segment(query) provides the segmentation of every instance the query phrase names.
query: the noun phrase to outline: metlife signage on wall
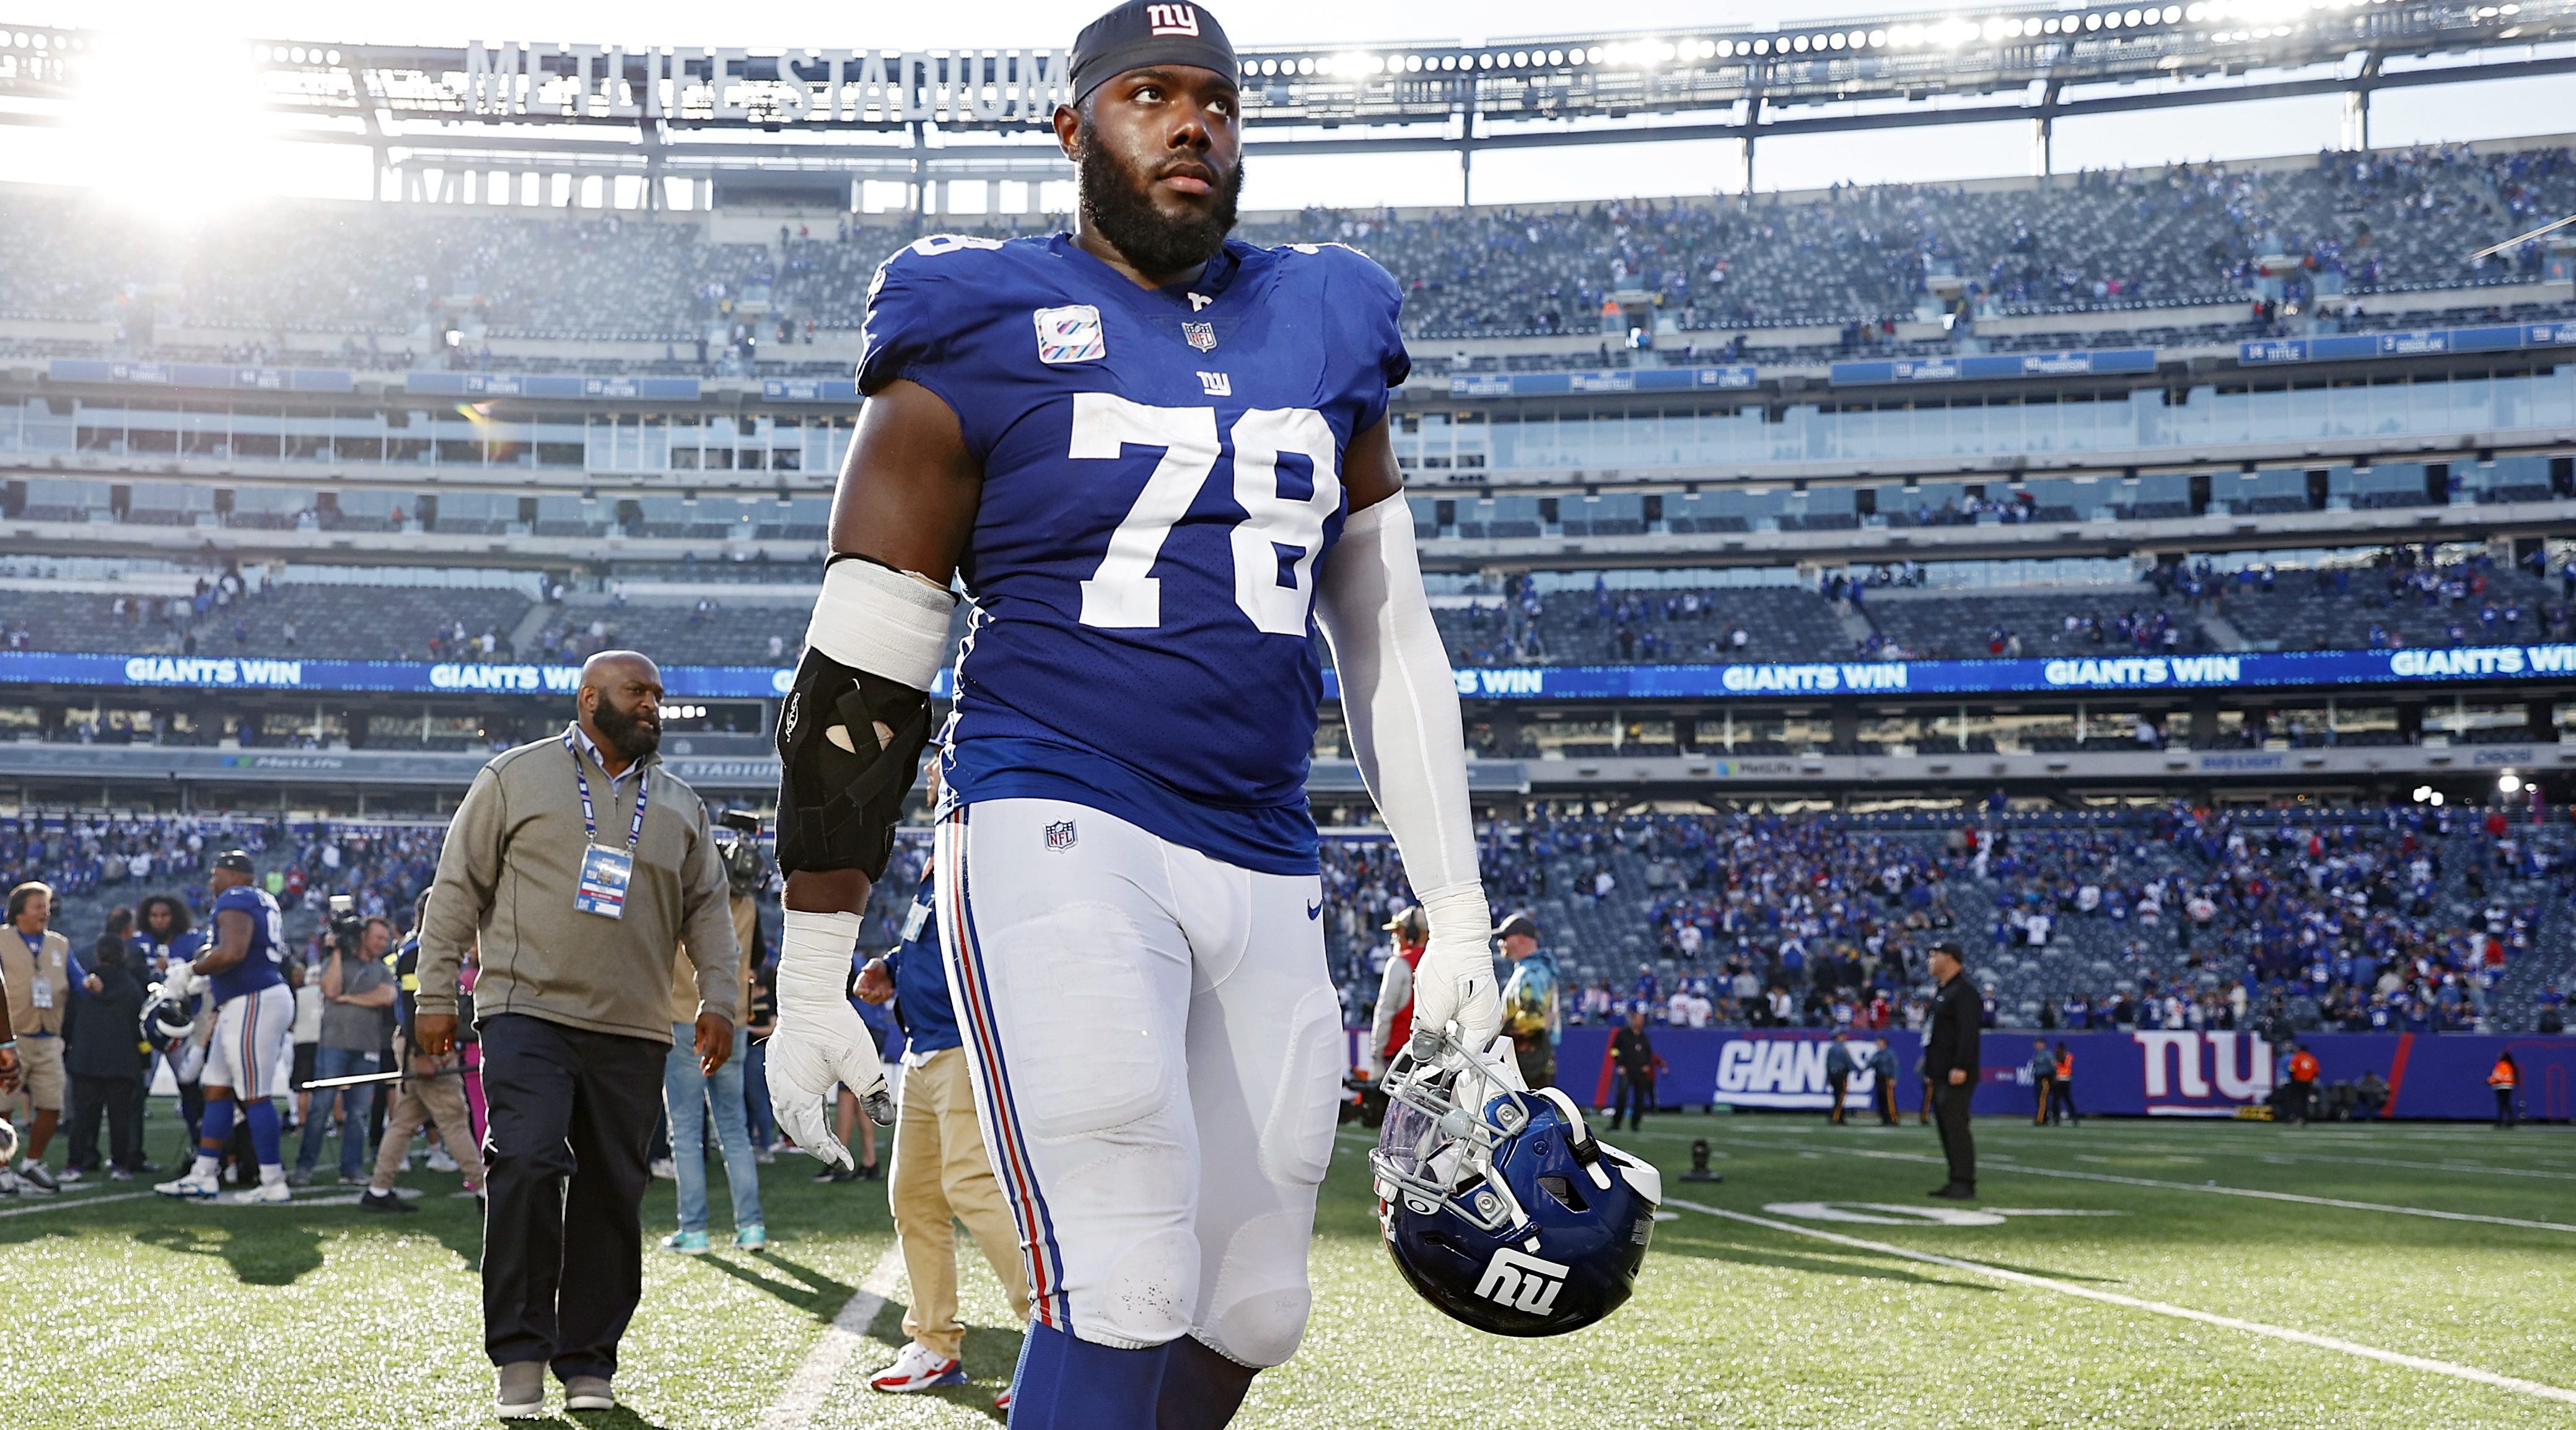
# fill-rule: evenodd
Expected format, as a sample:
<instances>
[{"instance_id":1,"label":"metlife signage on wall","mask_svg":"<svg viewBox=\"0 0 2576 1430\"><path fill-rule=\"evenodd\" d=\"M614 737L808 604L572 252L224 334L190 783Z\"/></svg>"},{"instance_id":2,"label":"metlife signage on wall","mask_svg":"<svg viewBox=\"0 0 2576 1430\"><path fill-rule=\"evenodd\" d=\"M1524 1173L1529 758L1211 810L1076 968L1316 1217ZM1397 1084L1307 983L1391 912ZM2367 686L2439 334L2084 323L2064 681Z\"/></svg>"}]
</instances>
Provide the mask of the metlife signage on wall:
<instances>
[{"instance_id":1,"label":"metlife signage on wall","mask_svg":"<svg viewBox=\"0 0 2576 1430\"><path fill-rule=\"evenodd\" d=\"M2403 685L2472 681L2576 681L2576 643L2394 650L2022 659L1472 668L1454 672L1460 696L1475 699L1753 699L1845 695L1964 695ZM578 666L509 663L442 663L0 651L0 684L167 688L523 695L568 694L578 686ZM677 665L663 670L670 695L691 698L770 698L788 690L793 671L770 667ZM951 676L943 671L933 694L946 699ZM1325 671L1325 697L1338 699L1337 682Z\"/></svg>"}]
</instances>

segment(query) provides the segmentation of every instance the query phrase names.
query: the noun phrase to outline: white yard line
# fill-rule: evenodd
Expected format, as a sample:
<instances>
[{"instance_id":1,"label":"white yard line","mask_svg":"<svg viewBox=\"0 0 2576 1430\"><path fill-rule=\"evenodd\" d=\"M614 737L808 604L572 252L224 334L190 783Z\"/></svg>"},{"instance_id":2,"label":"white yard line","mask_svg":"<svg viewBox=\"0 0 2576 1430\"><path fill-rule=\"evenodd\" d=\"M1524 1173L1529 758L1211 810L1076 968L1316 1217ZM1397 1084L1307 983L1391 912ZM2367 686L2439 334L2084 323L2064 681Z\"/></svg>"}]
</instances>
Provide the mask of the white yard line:
<instances>
[{"instance_id":1,"label":"white yard line","mask_svg":"<svg viewBox=\"0 0 2576 1430\"><path fill-rule=\"evenodd\" d=\"M1915 1250L1670 1197L1666 1205L1851 1248L1966 1272L2019 1286L2066 1295L2322 1349L2564 1403L2576 1404L2576 1391L2499 1374L2474 1367L2382 1349L2334 1337L2177 1306L1964 1259Z\"/></svg>"},{"instance_id":2,"label":"white yard line","mask_svg":"<svg viewBox=\"0 0 2576 1430\"><path fill-rule=\"evenodd\" d=\"M22 1194L29 1203L0 1209L0 1218L105 1205L155 1195L149 1189L103 1195L60 1195L49 1197L33 1194Z\"/></svg>"},{"instance_id":3,"label":"white yard line","mask_svg":"<svg viewBox=\"0 0 2576 1430\"><path fill-rule=\"evenodd\" d=\"M1982 1171L2020 1174L2289 1202L2293 1203L2576 1234L2576 1224L2484 1214L2467 1213L2221 1185L2213 1183L2194 1183L2043 1167L1988 1158L1983 1161ZM1859 1148L1820 1149L1845 1155L1940 1166L1941 1157ZM1773 1151L1810 1151L1722 1133L1716 1140ZM1650 1133L1642 1135L1663 1139L1680 1139L1682 1134Z\"/></svg>"},{"instance_id":4,"label":"white yard line","mask_svg":"<svg viewBox=\"0 0 2576 1430\"><path fill-rule=\"evenodd\" d=\"M889 1247L805 1357L761 1422L762 1430L809 1430L813 1417L828 1396L847 1363L866 1340L869 1329L896 1288L903 1266L898 1245Z\"/></svg>"}]
</instances>

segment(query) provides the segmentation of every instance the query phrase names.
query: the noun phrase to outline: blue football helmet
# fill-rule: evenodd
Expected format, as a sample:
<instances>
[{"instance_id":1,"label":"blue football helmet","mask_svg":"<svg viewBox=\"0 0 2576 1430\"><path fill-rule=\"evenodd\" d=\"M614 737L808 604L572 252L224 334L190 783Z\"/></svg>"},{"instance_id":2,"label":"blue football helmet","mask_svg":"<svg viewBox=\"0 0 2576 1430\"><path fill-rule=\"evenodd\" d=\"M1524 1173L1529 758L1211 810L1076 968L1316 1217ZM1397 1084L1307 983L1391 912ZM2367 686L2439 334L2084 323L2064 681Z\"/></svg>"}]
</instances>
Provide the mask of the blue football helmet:
<instances>
[{"instance_id":1,"label":"blue football helmet","mask_svg":"<svg viewBox=\"0 0 2576 1430\"><path fill-rule=\"evenodd\" d=\"M1497 1056L1477 1057L1446 1036L1430 1034L1396 1058L1384 1081L1389 1104L1378 1147L1371 1155L1381 1226L1392 1259L1413 1289L1451 1317L1492 1334L1526 1337L1559 1335L1597 1322L1628 1301L1650 1240L1661 1189L1658 1170L1593 1138L1573 1100L1557 1089L1528 1090L1502 1042Z\"/></svg>"}]
</instances>

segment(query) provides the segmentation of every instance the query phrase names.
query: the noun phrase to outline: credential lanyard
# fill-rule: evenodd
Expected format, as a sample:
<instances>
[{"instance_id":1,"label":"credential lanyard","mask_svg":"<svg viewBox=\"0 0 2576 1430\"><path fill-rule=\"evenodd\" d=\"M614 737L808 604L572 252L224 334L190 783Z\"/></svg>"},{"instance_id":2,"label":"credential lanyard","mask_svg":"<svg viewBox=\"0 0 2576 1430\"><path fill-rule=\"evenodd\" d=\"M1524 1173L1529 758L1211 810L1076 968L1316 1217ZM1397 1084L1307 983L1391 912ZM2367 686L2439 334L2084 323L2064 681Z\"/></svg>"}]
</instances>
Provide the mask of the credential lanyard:
<instances>
[{"instance_id":1,"label":"credential lanyard","mask_svg":"<svg viewBox=\"0 0 2576 1430\"><path fill-rule=\"evenodd\" d=\"M588 843L596 845L598 836L593 801L581 763L580 750L572 730L568 727L562 738L568 752L572 755ZM649 794L649 771L638 770L638 796L632 818L626 851L631 857L639 847Z\"/></svg>"}]
</instances>

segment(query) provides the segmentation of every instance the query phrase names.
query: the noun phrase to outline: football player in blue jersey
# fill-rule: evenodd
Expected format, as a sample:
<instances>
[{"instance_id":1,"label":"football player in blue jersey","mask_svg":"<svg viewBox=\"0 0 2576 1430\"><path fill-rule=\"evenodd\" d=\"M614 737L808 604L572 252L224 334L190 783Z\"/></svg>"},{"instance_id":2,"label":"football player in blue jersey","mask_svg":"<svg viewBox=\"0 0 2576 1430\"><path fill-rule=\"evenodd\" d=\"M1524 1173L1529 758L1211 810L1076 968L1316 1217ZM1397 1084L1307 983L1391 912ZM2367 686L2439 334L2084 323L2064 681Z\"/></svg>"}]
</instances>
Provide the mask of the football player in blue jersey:
<instances>
[{"instance_id":1,"label":"football player in blue jersey","mask_svg":"<svg viewBox=\"0 0 2576 1430\"><path fill-rule=\"evenodd\" d=\"M219 1194L217 1166L232 1136L236 1107L249 1128L259 1169L260 1184L230 1197L236 1204L285 1204L291 1198L281 1161L279 1119L271 1098L281 1091L295 1011L282 966L285 952L281 912L273 897L255 887L256 867L248 852L233 850L218 854L208 880L213 900L214 937L193 963L173 961L163 979L164 994L182 998L201 983L216 1003L216 1017L200 1077L204 1099L193 1166L179 1177L155 1186L164 1196L211 1200Z\"/></svg>"},{"instance_id":2,"label":"football player in blue jersey","mask_svg":"<svg viewBox=\"0 0 2576 1430\"><path fill-rule=\"evenodd\" d=\"M1499 1020L1455 684L1424 593L1386 422L1388 390L1407 374L1396 283L1372 261L1337 244L1264 249L1229 239L1242 177L1235 57L1214 16L1196 4L1123 3L1077 37L1056 136L1079 170L1075 232L1020 240L926 237L884 263L870 293L859 385L867 397L835 500L830 560L781 724L780 862L789 875L770 1073L778 1115L800 1146L839 1159L822 1111L833 1082L874 1091L874 1051L840 993L860 916L929 733L927 692L948 656L953 577L974 601L942 757L935 905L990 1156L1016 1220L1032 1297L1011 1425L1194 1428L1228 1423L1256 1372L1290 1357L1305 1330L1314 1199L1330 1153L1345 1048L1324 954L1315 830L1304 791L1322 687L1316 628L1329 640L1355 757L1399 847L1430 924L1415 1023L1485 1049Z\"/></svg>"}]
</instances>

